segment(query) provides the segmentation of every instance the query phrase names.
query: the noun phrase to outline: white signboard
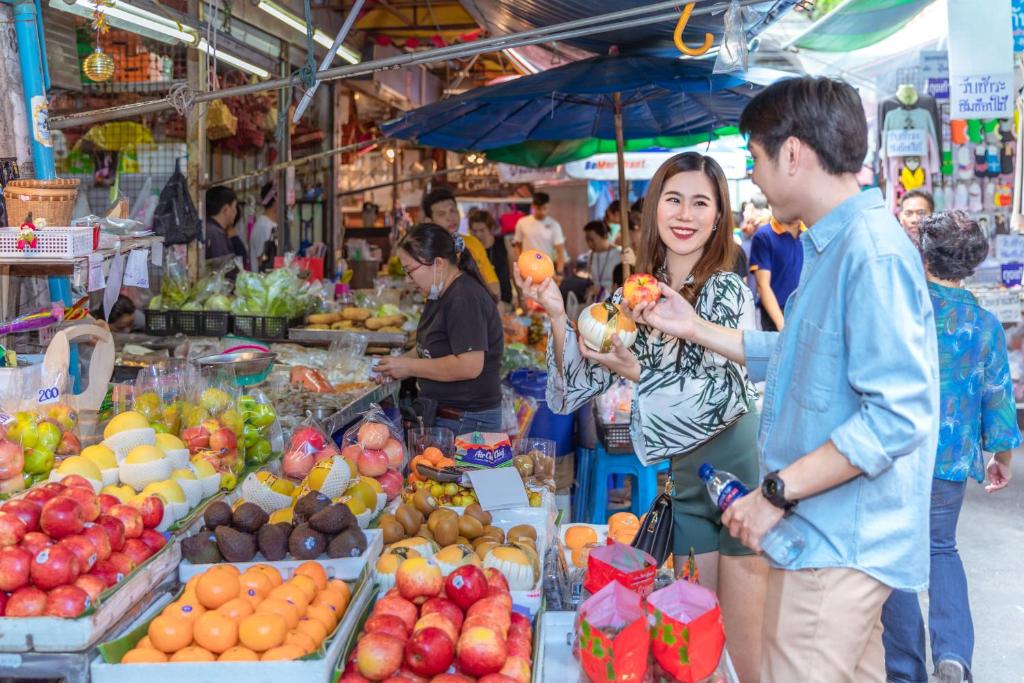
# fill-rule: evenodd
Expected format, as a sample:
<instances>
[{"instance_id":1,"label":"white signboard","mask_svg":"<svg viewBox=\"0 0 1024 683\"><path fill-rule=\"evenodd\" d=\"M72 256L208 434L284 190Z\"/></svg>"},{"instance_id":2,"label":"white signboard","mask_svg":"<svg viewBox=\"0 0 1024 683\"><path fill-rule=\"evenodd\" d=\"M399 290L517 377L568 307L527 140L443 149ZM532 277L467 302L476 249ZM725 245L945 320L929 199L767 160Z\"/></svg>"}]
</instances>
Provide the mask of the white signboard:
<instances>
[{"instance_id":1,"label":"white signboard","mask_svg":"<svg viewBox=\"0 0 1024 683\"><path fill-rule=\"evenodd\" d=\"M1009 234L1011 235L996 235L996 257L1000 263L1024 262L1024 235Z\"/></svg>"},{"instance_id":2,"label":"white signboard","mask_svg":"<svg viewBox=\"0 0 1024 683\"><path fill-rule=\"evenodd\" d=\"M1013 113L1013 46L1011 0L985 0L984 11L979 11L978 0L948 0L950 88L951 119L985 119L1010 117Z\"/></svg>"},{"instance_id":3,"label":"white signboard","mask_svg":"<svg viewBox=\"0 0 1024 683\"><path fill-rule=\"evenodd\" d=\"M925 155L926 145L925 131L921 130L912 129L908 130L891 130L885 132L886 153L888 157L919 157Z\"/></svg>"},{"instance_id":4,"label":"white signboard","mask_svg":"<svg viewBox=\"0 0 1024 683\"><path fill-rule=\"evenodd\" d=\"M546 168L532 168L498 162L497 168L500 181L504 183L532 183L561 180L566 178L562 165Z\"/></svg>"},{"instance_id":5,"label":"white signboard","mask_svg":"<svg viewBox=\"0 0 1024 683\"><path fill-rule=\"evenodd\" d=\"M981 306L996 316L1000 322L1014 324L1022 321L1020 293L1016 291L994 290L988 291L977 291L973 292Z\"/></svg>"},{"instance_id":6,"label":"white signboard","mask_svg":"<svg viewBox=\"0 0 1024 683\"><path fill-rule=\"evenodd\" d=\"M565 171L570 177L580 179L614 181L618 180L618 163L616 154L608 153L595 155L583 160L570 162L565 165ZM667 160L677 155L680 151L667 151L663 152L633 152L624 154L625 174L627 180L650 180L661 165ZM746 177L746 155L742 152L716 152L709 155L721 165L728 179L738 179Z\"/></svg>"}]
</instances>

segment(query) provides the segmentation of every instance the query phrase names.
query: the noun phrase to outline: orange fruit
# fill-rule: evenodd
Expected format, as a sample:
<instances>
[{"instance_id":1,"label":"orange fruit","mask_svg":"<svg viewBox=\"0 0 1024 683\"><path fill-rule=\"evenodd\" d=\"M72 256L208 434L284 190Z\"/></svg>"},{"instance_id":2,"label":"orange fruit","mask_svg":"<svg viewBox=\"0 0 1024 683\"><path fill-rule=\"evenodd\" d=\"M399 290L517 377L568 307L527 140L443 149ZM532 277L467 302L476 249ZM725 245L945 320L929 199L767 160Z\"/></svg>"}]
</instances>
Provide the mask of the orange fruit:
<instances>
[{"instance_id":1,"label":"orange fruit","mask_svg":"<svg viewBox=\"0 0 1024 683\"><path fill-rule=\"evenodd\" d=\"M211 662L216 661L216 656L209 651L201 647L195 646L188 646L178 651L170 658L169 662Z\"/></svg>"},{"instance_id":2,"label":"orange fruit","mask_svg":"<svg viewBox=\"0 0 1024 683\"><path fill-rule=\"evenodd\" d=\"M186 583L184 589L184 594L195 594L195 587L201 575L202 574L197 574L190 578Z\"/></svg>"},{"instance_id":3,"label":"orange fruit","mask_svg":"<svg viewBox=\"0 0 1024 683\"><path fill-rule=\"evenodd\" d=\"M261 661L285 661L298 659L307 654L296 646L287 644L272 648L265 652L261 657Z\"/></svg>"},{"instance_id":4,"label":"orange fruit","mask_svg":"<svg viewBox=\"0 0 1024 683\"><path fill-rule=\"evenodd\" d=\"M284 645L293 645L298 647L303 651L303 656L314 652L318 647L318 643L308 634L298 630L290 630L286 635Z\"/></svg>"},{"instance_id":5,"label":"orange fruit","mask_svg":"<svg viewBox=\"0 0 1024 683\"><path fill-rule=\"evenodd\" d=\"M306 596L306 591L296 585L289 582L275 588L270 593L267 598L278 598L293 604L300 612L304 612L310 601Z\"/></svg>"},{"instance_id":6,"label":"orange fruit","mask_svg":"<svg viewBox=\"0 0 1024 683\"><path fill-rule=\"evenodd\" d=\"M573 550L584 547L589 544L598 542L598 537L596 532L592 527L581 525L569 527L566 531L565 536L565 545L569 548Z\"/></svg>"},{"instance_id":7,"label":"orange fruit","mask_svg":"<svg viewBox=\"0 0 1024 683\"><path fill-rule=\"evenodd\" d=\"M327 629L328 633L332 632L340 618L331 607L324 605L316 605L310 607L306 613L306 617L315 619L321 622Z\"/></svg>"},{"instance_id":8,"label":"orange fruit","mask_svg":"<svg viewBox=\"0 0 1024 683\"><path fill-rule=\"evenodd\" d=\"M147 635L139 640L135 647L137 649L154 649L148 635Z\"/></svg>"},{"instance_id":9,"label":"orange fruit","mask_svg":"<svg viewBox=\"0 0 1024 683\"><path fill-rule=\"evenodd\" d=\"M325 625L320 620L309 618L302 618L299 622L295 630L305 633L311 637L318 645L326 639L329 631Z\"/></svg>"},{"instance_id":10,"label":"orange fruit","mask_svg":"<svg viewBox=\"0 0 1024 683\"><path fill-rule=\"evenodd\" d=\"M181 616L161 615L151 621L148 630L148 637L155 648L165 653L173 653L189 645L193 638L193 625L191 621Z\"/></svg>"},{"instance_id":11,"label":"orange fruit","mask_svg":"<svg viewBox=\"0 0 1024 683\"><path fill-rule=\"evenodd\" d=\"M282 643L289 628L285 618L278 614L264 613L257 613L243 619L239 627L239 640L242 645L256 652L263 652L278 646Z\"/></svg>"},{"instance_id":12,"label":"orange fruit","mask_svg":"<svg viewBox=\"0 0 1024 683\"><path fill-rule=\"evenodd\" d=\"M421 455L422 455L425 460L432 464L436 464L437 461L445 457L443 452L437 448L432 446L426 448Z\"/></svg>"},{"instance_id":13,"label":"orange fruit","mask_svg":"<svg viewBox=\"0 0 1024 683\"><path fill-rule=\"evenodd\" d=\"M240 582L238 576L222 570L210 569L202 575L196 585L196 595L200 603L209 610L218 608L232 599L240 596Z\"/></svg>"},{"instance_id":14,"label":"orange fruit","mask_svg":"<svg viewBox=\"0 0 1024 683\"><path fill-rule=\"evenodd\" d=\"M629 530L634 532L639 531L640 525L639 519L631 513L627 512L619 512L609 516L608 523L608 529L609 535L613 535L620 531Z\"/></svg>"},{"instance_id":15,"label":"orange fruit","mask_svg":"<svg viewBox=\"0 0 1024 683\"><path fill-rule=\"evenodd\" d=\"M351 599L351 589L347 583L340 579L331 579L328 583L327 590L332 590L340 593L345 596L346 600L347 601Z\"/></svg>"},{"instance_id":16,"label":"orange fruit","mask_svg":"<svg viewBox=\"0 0 1024 683\"><path fill-rule=\"evenodd\" d=\"M137 647L129 651L124 655L121 661L122 664L143 663L160 663L168 661L167 654L155 649L142 647Z\"/></svg>"},{"instance_id":17,"label":"orange fruit","mask_svg":"<svg viewBox=\"0 0 1024 683\"><path fill-rule=\"evenodd\" d=\"M304 593L307 604L313 601L319 591L316 581L310 576L302 574L297 574L286 583L296 586Z\"/></svg>"},{"instance_id":18,"label":"orange fruit","mask_svg":"<svg viewBox=\"0 0 1024 683\"><path fill-rule=\"evenodd\" d=\"M286 622L288 629L294 629L302 615L299 612L295 605L280 598L274 597L270 597L258 604L255 610L255 614L275 614L281 616Z\"/></svg>"},{"instance_id":19,"label":"orange fruit","mask_svg":"<svg viewBox=\"0 0 1024 683\"><path fill-rule=\"evenodd\" d=\"M218 657L218 661L259 661L259 655L253 651L243 646L235 646L225 651Z\"/></svg>"},{"instance_id":20,"label":"orange fruit","mask_svg":"<svg viewBox=\"0 0 1024 683\"><path fill-rule=\"evenodd\" d=\"M198 601L194 596L188 599L184 596L179 600L168 605L163 611L163 615L184 617L193 623L197 617L203 614L206 610Z\"/></svg>"},{"instance_id":21,"label":"orange fruit","mask_svg":"<svg viewBox=\"0 0 1024 683\"><path fill-rule=\"evenodd\" d=\"M216 654L220 654L236 645L238 636L238 624L231 618L214 610L202 615L195 621L193 634L196 644Z\"/></svg>"},{"instance_id":22,"label":"orange fruit","mask_svg":"<svg viewBox=\"0 0 1024 683\"><path fill-rule=\"evenodd\" d=\"M231 564L227 563L218 564L211 568L207 573L212 572L226 572L232 574L237 577L241 574L241 571L235 566Z\"/></svg>"},{"instance_id":23,"label":"orange fruit","mask_svg":"<svg viewBox=\"0 0 1024 683\"><path fill-rule=\"evenodd\" d=\"M293 576L304 575L308 576L314 580L318 590L322 590L326 588L328 583L328 577L326 572L320 563L313 561L306 561L297 567L294 571Z\"/></svg>"},{"instance_id":24,"label":"orange fruit","mask_svg":"<svg viewBox=\"0 0 1024 683\"><path fill-rule=\"evenodd\" d=\"M265 598L270 593L274 586L267 574L261 571L252 571L250 570L239 576L240 591L239 596L253 602L258 602Z\"/></svg>"},{"instance_id":25,"label":"orange fruit","mask_svg":"<svg viewBox=\"0 0 1024 683\"><path fill-rule=\"evenodd\" d=\"M348 600L344 595L336 591L330 590L326 590L320 592L314 600L311 606L323 605L332 609L336 616L340 618L347 608Z\"/></svg>"},{"instance_id":26,"label":"orange fruit","mask_svg":"<svg viewBox=\"0 0 1024 683\"><path fill-rule=\"evenodd\" d=\"M546 254L537 250L524 250L518 259L517 262L521 277L525 280L531 281L535 284L541 284L545 279L553 277L554 273L554 264L551 258Z\"/></svg>"},{"instance_id":27,"label":"orange fruit","mask_svg":"<svg viewBox=\"0 0 1024 683\"><path fill-rule=\"evenodd\" d=\"M236 598L229 601L217 609L216 611L235 620L236 622L241 620L241 619L254 613L254 605L244 598Z\"/></svg>"},{"instance_id":28,"label":"orange fruit","mask_svg":"<svg viewBox=\"0 0 1024 683\"><path fill-rule=\"evenodd\" d=\"M274 586L279 586L284 582L279 571L271 565L261 563L251 566L248 571L259 571L265 573L271 581Z\"/></svg>"}]
</instances>

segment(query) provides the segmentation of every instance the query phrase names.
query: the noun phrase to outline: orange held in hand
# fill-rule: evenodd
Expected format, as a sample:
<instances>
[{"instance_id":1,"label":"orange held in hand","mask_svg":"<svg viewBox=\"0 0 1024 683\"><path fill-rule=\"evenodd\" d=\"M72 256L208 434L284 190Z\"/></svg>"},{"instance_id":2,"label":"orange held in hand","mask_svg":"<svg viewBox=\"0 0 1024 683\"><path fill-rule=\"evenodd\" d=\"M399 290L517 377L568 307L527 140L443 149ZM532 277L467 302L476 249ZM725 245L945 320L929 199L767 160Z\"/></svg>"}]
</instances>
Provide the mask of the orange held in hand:
<instances>
[{"instance_id":1,"label":"orange held in hand","mask_svg":"<svg viewBox=\"0 0 1024 683\"><path fill-rule=\"evenodd\" d=\"M521 275L525 280L530 280L535 284L539 284L548 278L553 277L554 273L554 265L551 258L542 252L535 250L526 250L520 256L517 263Z\"/></svg>"},{"instance_id":2,"label":"orange held in hand","mask_svg":"<svg viewBox=\"0 0 1024 683\"><path fill-rule=\"evenodd\" d=\"M629 276L625 281L623 285L623 299L630 308L634 308L642 302L654 303L658 301L661 295L657 279L652 275L640 273L636 273Z\"/></svg>"}]
</instances>

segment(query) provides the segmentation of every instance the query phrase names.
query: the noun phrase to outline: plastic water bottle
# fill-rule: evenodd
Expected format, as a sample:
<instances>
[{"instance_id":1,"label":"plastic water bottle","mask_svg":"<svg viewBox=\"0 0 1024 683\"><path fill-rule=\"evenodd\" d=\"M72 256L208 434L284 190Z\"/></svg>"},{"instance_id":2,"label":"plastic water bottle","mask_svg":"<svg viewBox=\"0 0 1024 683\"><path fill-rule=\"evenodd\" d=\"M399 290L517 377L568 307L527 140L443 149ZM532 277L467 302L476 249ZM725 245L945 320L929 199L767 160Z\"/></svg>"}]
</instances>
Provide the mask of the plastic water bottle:
<instances>
[{"instance_id":1,"label":"plastic water bottle","mask_svg":"<svg viewBox=\"0 0 1024 683\"><path fill-rule=\"evenodd\" d=\"M761 540L760 544L764 553L780 566L786 566L795 561L804 550L805 540L796 528L785 518L781 518L778 523L767 532ZM749 490L736 476L725 471L716 471L709 463L703 463L699 470L699 476L705 483L713 503L723 512L739 498L748 494Z\"/></svg>"}]
</instances>

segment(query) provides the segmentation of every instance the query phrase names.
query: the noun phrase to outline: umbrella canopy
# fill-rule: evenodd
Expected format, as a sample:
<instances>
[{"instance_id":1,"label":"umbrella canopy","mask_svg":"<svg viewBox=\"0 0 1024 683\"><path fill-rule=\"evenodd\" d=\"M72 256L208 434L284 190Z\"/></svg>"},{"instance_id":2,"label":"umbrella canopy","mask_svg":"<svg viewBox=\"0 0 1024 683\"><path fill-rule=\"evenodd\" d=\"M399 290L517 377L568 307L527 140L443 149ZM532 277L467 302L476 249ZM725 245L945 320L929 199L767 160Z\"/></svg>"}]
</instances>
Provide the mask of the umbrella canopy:
<instances>
[{"instance_id":1,"label":"umbrella canopy","mask_svg":"<svg viewBox=\"0 0 1024 683\"><path fill-rule=\"evenodd\" d=\"M502 160L532 166L551 165L591 155L606 143L614 151L615 125L613 94L621 93L624 136L637 149L686 146L723 134L722 129L734 126L747 102L761 90L760 85L778 78L778 72L751 72L741 75L712 73L713 61L641 56L599 56L501 84L477 89L415 110L382 125L382 132L387 136L445 149L484 151L520 146L497 154Z\"/></svg>"}]
</instances>

